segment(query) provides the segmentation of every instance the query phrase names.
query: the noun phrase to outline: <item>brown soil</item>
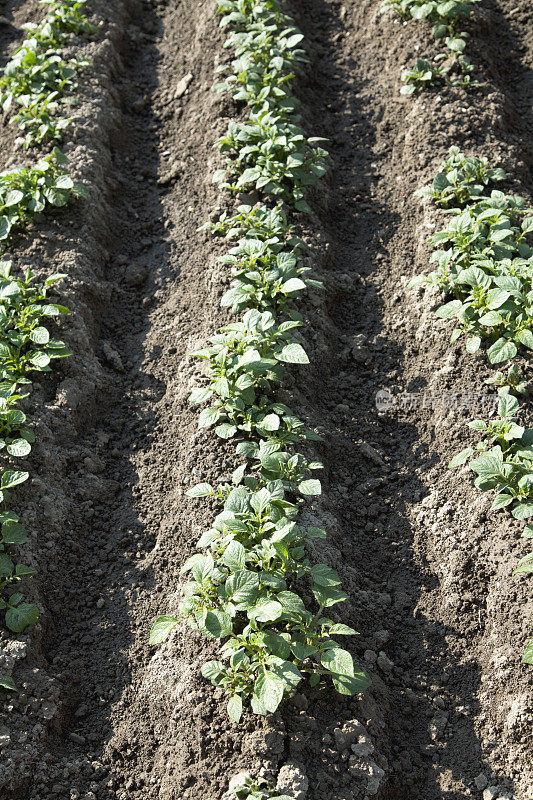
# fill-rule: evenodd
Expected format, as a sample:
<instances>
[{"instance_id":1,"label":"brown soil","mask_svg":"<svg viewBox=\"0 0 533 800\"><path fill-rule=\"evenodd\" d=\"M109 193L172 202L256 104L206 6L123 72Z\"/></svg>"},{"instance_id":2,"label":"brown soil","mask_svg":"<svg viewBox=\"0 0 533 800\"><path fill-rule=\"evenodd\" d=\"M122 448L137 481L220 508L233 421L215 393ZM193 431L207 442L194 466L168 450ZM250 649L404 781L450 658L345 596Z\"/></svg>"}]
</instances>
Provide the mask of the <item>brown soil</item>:
<instances>
[{"instance_id":1,"label":"brown soil","mask_svg":"<svg viewBox=\"0 0 533 800\"><path fill-rule=\"evenodd\" d=\"M37 420L38 443L31 458L32 484L20 494L25 520L34 534L27 560L39 567L39 579L25 587L43 609L39 625L16 639L0 632L0 669L12 667L22 693L1 706L0 732L11 737L0 762L0 787L7 800L148 800L221 800L232 775L243 769L275 776L287 762L309 778L308 800L352 800L372 795L387 800L449 800L483 795L473 780L482 773L502 798L532 799L531 740L533 673L519 661L532 618L527 579L509 573L527 547L507 514L487 514L491 501L472 489L468 475L446 471L449 455L465 446L467 421L479 413L486 362L449 345L449 328L433 316L435 295L406 291L407 280L428 265L427 235L442 219L412 196L430 177L452 143L503 164L521 193L531 196L532 11L527 0L486 2L472 25L471 53L487 82L476 94L445 92L407 100L398 95L400 66L411 61L428 34L422 23L403 26L379 12L380 0L291 0L287 7L304 31L311 64L298 80L305 127L330 139L331 172L313 200L314 215L305 233L311 245L310 264L326 284L326 297L311 297L305 309L312 369L295 373L285 392L326 438L318 453L326 465L323 497L307 514L328 527L329 539L314 554L338 569L351 596L341 616L361 632L353 653L375 674L374 688L361 700L340 699L324 688L303 692L268 720L247 715L240 727L227 721L222 698L199 677L199 666L216 648L182 628L159 652L147 647L147 633L155 614L177 607L181 564L213 511L182 496L192 482L219 478L233 466L233 447L218 446L211 435L199 431L185 399L199 367L184 356L217 328L223 318L217 303L227 279L215 260L221 246L195 229L226 199L210 183L218 159L211 145L238 109L210 92L224 40L212 19L213 3L185 0L178 3L91 0L102 34L76 48L93 61L82 81L82 107L69 153L78 172L92 187L90 201L41 222L15 249L17 260L41 272L67 272L61 295L74 313L61 329L75 355L32 391L30 414ZM363 765L354 766L340 733L361 722L366 736ZM16 27L35 13L35 3L22 4L2 45L21 37ZM377 411L375 397L384 388L399 396L405 408ZM2 162L7 165L19 156L12 136L2 141ZM176 98L177 83L187 74L193 75L186 93Z\"/></svg>"}]
</instances>

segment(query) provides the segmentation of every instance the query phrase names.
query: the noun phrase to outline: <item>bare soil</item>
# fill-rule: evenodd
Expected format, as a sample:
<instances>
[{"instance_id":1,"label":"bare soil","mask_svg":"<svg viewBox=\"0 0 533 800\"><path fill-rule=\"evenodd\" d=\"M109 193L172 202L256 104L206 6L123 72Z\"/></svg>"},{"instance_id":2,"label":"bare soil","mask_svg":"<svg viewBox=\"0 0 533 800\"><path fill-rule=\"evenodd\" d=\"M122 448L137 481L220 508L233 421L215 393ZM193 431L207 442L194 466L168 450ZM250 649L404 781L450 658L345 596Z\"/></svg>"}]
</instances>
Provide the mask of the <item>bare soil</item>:
<instances>
[{"instance_id":1,"label":"bare soil","mask_svg":"<svg viewBox=\"0 0 533 800\"><path fill-rule=\"evenodd\" d=\"M15 638L0 630L0 669L12 670L22 692L0 705L0 787L6 800L221 800L233 775L243 769L275 777L281 767L308 778L307 800L456 800L484 795L474 779L500 788L496 797L532 799L532 670L519 662L525 641L531 633L532 606L527 578L509 574L527 548L516 524L472 488L468 474L447 472L449 456L466 445L468 420L483 413L486 361L449 344L449 327L434 318L435 294L406 291L408 279L428 266L427 236L443 219L412 195L429 180L451 144L491 158L513 177L512 189L532 197L532 9L527 0L485 0L471 25L471 55L486 83L475 94L449 90L406 100L399 95L399 73L429 37L423 23L402 24L380 12L380 0L291 0L286 6L304 32L311 63L297 80L306 130L330 138L331 171L312 199L313 214L302 229L311 246L309 263L327 287L324 296L310 296L305 308L311 369L295 371L284 392L326 439L316 452L326 464L323 496L307 513L330 531L314 556L337 568L350 595L342 619L360 631L353 653L374 675L374 687L361 699L339 698L326 688L304 690L268 720L247 715L240 727L227 720L223 699L199 676L199 666L216 648L183 627L158 652L146 645L152 618L176 608L181 580L178 572L213 510L182 495L198 478L216 480L234 466L234 452L198 429L186 399L199 367L186 356L223 322L218 302L228 279L216 261L222 246L196 228L228 201L210 182L219 159L211 144L239 109L210 91L216 65L226 57L210 0L90 1L100 35L72 45L93 62L80 81L80 118L67 151L79 176L91 186L90 200L40 221L14 249L14 259L40 273L67 272L61 295L74 314L60 328L74 355L34 388L29 409L38 437L29 465L33 482L19 494L22 514L33 535L25 560L36 565L40 576L25 587L43 611L38 626ZM20 24L35 17L37 4L8 4L0 42L6 57L21 37ZM0 154L6 167L22 158L11 129L4 127ZM352 730L360 731L361 757L355 765L345 741ZM376 393L386 388L397 400L391 409L376 408Z\"/></svg>"}]
</instances>

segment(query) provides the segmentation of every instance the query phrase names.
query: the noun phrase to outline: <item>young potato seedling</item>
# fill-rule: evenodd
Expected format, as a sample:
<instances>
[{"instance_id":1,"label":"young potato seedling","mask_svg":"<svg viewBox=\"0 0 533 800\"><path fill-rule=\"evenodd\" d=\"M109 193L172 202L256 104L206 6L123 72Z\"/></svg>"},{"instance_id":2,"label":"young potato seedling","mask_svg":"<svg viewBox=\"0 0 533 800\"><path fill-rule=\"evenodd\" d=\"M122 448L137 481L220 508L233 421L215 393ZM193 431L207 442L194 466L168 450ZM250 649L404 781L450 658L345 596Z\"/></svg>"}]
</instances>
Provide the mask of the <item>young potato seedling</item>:
<instances>
[{"instance_id":1,"label":"young potato seedling","mask_svg":"<svg viewBox=\"0 0 533 800\"><path fill-rule=\"evenodd\" d=\"M25 147L60 139L73 118L60 115L66 92L72 93L76 88L76 74L80 68L86 66L88 62L72 58L67 61L63 58L62 47L69 35L93 32L93 28L81 11L86 0L56 0L44 3L51 8L40 24L27 24L23 27L28 31L28 36L5 67L3 76L0 80L0 104L4 112L17 111L10 120L26 133Z\"/></svg>"},{"instance_id":2,"label":"young potato seedling","mask_svg":"<svg viewBox=\"0 0 533 800\"><path fill-rule=\"evenodd\" d=\"M469 427L483 435L475 448L469 447L457 454L449 464L453 468L467 464L476 475L475 486L483 491L496 491L492 510L507 508L516 519L527 522L533 515L533 429L520 425L518 396L526 394L526 382L515 364L509 364L522 350L533 350L533 248L530 242L533 231L533 214L522 199L493 189L488 195L488 184L506 179L503 169L489 167L487 159L464 155L458 148L451 148L432 185L417 192L419 197L430 197L436 205L446 209L450 219L446 229L434 235L430 241L438 249L431 258L439 267L428 275L417 276L410 285L433 284L453 298L437 309L436 315L442 319L457 318L458 324L451 336L452 344L465 334L467 352L475 354L486 341L486 354L491 365L508 364L507 373L497 371L485 383L498 387L497 419L471 421ZM532 572L532 557L528 554L520 562L514 574ZM533 663L532 642L529 642L523 659L525 663ZM524 532L526 538L533 537L533 526L527 523Z\"/></svg>"},{"instance_id":3,"label":"young potato seedling","mask_svg":"<svg viewBox=\"0 0 533 800\"><path fill-rule=\"evenodd\" d=\"M325 676L340 694L353 695L364 691L371 681L334 637L355 635L356 631L328 616L329 609L346 600L338 574L326 564L312 564L307 557L308 542L327 535L322 529L300 525L298 518L303 498L320 495L321 483L311 475L323 465L294 450L301 440L321 440L284 404L277 402L273 391L284 379L288 364L305 366L310 362L296 332L304 324L294 305L307 287L322 288L298 262L303 246L287 216L292 211L309 212L304 192L324 174L326 152L317 146L323 140L307 137L294 121L296 104L289 90L294 66L306 59L298 46L303 38L273 0L218 0L223 25L231 30L226 46L237 51L225 83L217 90L230 90L251 109L248 121L230 122L228 132L216 145L229 159L228 168L215 173L215 181L235 193L254 190L269 203L239 204L233 213L223 212L216 221L201 227L238 243L220 260L230 268L232 281L220 304L243 316L241 321L224 325L195 356L205 361L207 384L192 389L189 402L205 406L199 416L199 428L213 427L221 439L239 438L237 453L248 461L233 472L232 483L199 483L186 493L193 498L211 498L223 508L197 543L198 552L188 558L181 571L190 578L183 588L178 616L164 615L155 620L150 639L153 644L161 643L181 621L221 643L218 659L204 663L201 674L226 693L228 715L238 723L248 703L256 714L273 713L306 677L312 687ZM237 797L286 799L267 787L250 781L235 791Z\"/></svg>"}]
</instances>

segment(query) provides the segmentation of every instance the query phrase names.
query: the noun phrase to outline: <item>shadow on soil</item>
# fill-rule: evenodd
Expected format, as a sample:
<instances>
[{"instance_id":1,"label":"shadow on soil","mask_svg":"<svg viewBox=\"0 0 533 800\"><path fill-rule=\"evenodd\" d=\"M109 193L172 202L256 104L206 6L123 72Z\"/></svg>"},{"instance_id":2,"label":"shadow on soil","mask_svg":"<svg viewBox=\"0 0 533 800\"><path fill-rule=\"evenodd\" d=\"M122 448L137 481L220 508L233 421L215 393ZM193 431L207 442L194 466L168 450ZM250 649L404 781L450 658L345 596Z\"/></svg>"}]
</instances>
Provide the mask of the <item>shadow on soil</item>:
<instances>
[{"instance_id":1,"label":"shadow on soil","mask_svg":"<svg viewBox=\"0 0 533 800\"><path fill-rule=\"evenodd\" d=\"M321 391L311 400L318 421L332 419L325 458L333 513L342 522L343 538L335 542L347 564L358 573L358 589L351 598L348 623L363 633L358 655L366 648L380 650L372 636L376 631L387 630L391 638L385 649L395 665L389 675L379 674L387 686L383 701L391 703L383 749L388 758L389 769L383 795L388 800L457 800L464 795L442 789L445 774L447 784L470 782L473 777L460 767L475 762L490 776L492 768L484 759L481 744L473 722L479 711L480 670L473 661L466 664L460 647L449 646L451 641L460 644L465 631L435 622L418 611L419 599L439 586L438 577L413 545L415 533L409 521L410 510L428 491L415 472L424 475L437 461L428 448L433 435L415 411L411 422L397 416L378 413L375 406L376 391L401 383L405 373L401 328L396 339L384 332L383 316L386 311L380 297L380 270L385 269L382 244L404 221L379 198L375 185L382 165L373 151L377 135L363 100L356 61L340 57L338 42L343 30L339 4L315 0L310 4L296 1L297 23L304 33L312 61L312 84L299 86L310 130L329 139L328 147L333 165L327 196L316 198L329 247L326 266L332 274L329 313L335 327L329 331L329 352L337 355L333 362L323 366ZM316 800L334 785L350 788L350 775L307 751L310 784ZM314 709L322 733L350 717L349 702L332 697ZM452 715L465 755L464 764L458 766L457 753L450 753L447 725ZM360 448L369 442L384 460L378 464ZM439 689L449 699L445 711L438 701ZM423 388L417 379L405 388L411 393ZM362 355L350 348L363 335ZM375 353L364 354L367 343Z\"/></svg>"},{"instance_id":2,"label":"shadow on soil","mask_svg":"<svg viewBox=\"0 0 533 800\"><path fill-rule=\"evenodd\" d=\"M150 100L158 86L157 77L158 52L155 42L161 32L157 12L145 3L143 16L134 18L142 36L123 41L124 74L117 76L117 93L122 99L123 127L111 145L115 174L108 177L118 187L108 199L114 218L107 221L109 262L105 278L110 288L109 299L95 316L100 360L108 369L109 384L86 420L81 421L76 459L72 467L70 537L66 537L61 558L65 566L61 583L46 590L50 614L54 621L46 654L49 661L61 671L63 687L69 687L59 728L48 747L59 758L102 761L112 735L111 706L121 702L131 681L131 664L125 659L134 639L134 605L138 597L154 588L153 570L142 563L156 542L140 516L140 480L132 457L138 451L148 450L159 423L153 408L165 393L167 387L150 374L149 362L157 359L157 351L147 352L148 310L155 288L176 275L167 275L170 247L163 224L162 189L157 183L159 164L156 130L157 124ZM128 271L134 264L144 279L128 278ZM119 762L126 753L114 753Z\"/></svg>"}]
</instances>

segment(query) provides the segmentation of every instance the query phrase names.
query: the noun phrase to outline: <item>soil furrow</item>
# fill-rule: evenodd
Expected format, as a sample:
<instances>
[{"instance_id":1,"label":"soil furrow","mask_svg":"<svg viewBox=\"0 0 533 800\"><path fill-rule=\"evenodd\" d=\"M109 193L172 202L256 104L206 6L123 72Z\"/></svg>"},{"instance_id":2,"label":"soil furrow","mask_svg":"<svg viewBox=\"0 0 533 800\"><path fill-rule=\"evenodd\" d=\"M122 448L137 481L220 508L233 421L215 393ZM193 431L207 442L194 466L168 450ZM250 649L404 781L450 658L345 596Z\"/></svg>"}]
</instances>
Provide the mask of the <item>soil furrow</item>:
<instances>
[{"instance_id":1,"label":"soil furrow","mask_svg":"<svg viewBox=\"0 0 533 800\"><path fill-rule=\"evenodd\" d=\"M313 84L303 88L306 103L330 140L333 171L327 214L322 213L329 249L331 315L336 327L328 349L338 357L325 371L320 415L328 428L331 511L343 521L343 556L359 575L352 605L358 612L353 624L365 634L359 645L390 701L388 722L390 776L383 797L450 798L480 793L474 777L525 798L531 796L530 751L531 674L519 661L532 618L527 583L510 577L511 567L528 546L518 539L519 526L504 515L486 515L490 501L476 495L467 478L446 472L448 457L465 445L466 421L484 412L483 379L489 374L481 359L464 356L461 345L450 347L447 333L430 313L435 297L418 298L405 290L408 278L427 267L429 253L425 240L437 221L412 198L414 190L429 180L451 143L501 162L512 177L522 179L521 192L530 191L527 114L530 84L525 79L532 55L527 41L513 40L514 59L503 62L513 36L500 6L482 14L477 50L491 54L491 64L483 64L491 80L503 76L477 95L446 93L405 100L398 95L400 67L412 59L416 43L426 35L416 25L402 27L379 11L380 3L315 2L301 11L299 23L313 45ZM377 391L387 389L395 398L395 406L375 408ZM519 3L514 13L524 21Z\"/></svg>"},{"instance_id":2,"label":"soil furrow","mask_svg":"<svg viewBox=\"0 0 533 800\"><path fill-rule=\"evenodd\" d=\"M0 786L9 800L197 800L225 798L229 777L243 769L275 778L282 764L295 789L302 774L308 778L307 800L438 800L481 796L479 775L516 800L531 800L531 674L518 663L531 617L526 580L510 577L511 565L527 550L505 513L488 515L489 499L477 496L466 475L446 472L448 456L465 445L465 422L483 412L484 359L465 356L431 312L436 296L406 292L407 279L428 264L427 234L440 222L432 210L412 198L414 190L430 179L451 143L498 161L516 179L518 191L531 192L530 109L532 44L527 0L491 0L480 12L472 40L473 55L490 80L478 94L448 93L403 99L398 95L400 66L411 61L425 33L379 14L380 0L296 0L286 4L303 30L312 64L297 78L305 129L330 138L331 172L322 187L311 194L313 217L302 223L311 248L307 261L327 288L304 304L311 370L295 371L281 394L325 436L315 455L325 462L324 493L305 513L305 520L328 529L328 541L318 542L313 558L336 567L350 596L341 618L363 634L349 647L374 675L374 686L363 699L340 697L324 686L301 692L267 720L246 713L239 727L227 719L223 697L199 676L199 667L218 647L181 626L157 653L146 642L155 615L176 610L182 578L178 571L214 510L183 495L197 481L227 479L235 463L234 450L198 428L186 397L201 369L186 357L226 319L218 304L228 277L215 259L224 248L196 227L231 203L210 181L219 162L211 144L242 111L226 97L210 93L216 65L226 57L210 0L126 0L112 4L91 0L102 38L73 47L93 60L82 84L82 103L70 154L75 168L92 186L90 202L44 222L21 243L21 262L68 273L63 295L74 314L62 331L75 355L33 390L31 402L40 415L34 481L25 496L34 533L30 560L39 568L40 624L0 653L19 663L23 691L7 709L12 750L0 770ZM13 158L14 135L4 146L5 159ZM376 406L379 390L391 393Z\"/></svg>"},{"instance_id":3,"label":"soil furrow","mask_svg":"<svg viewBox=\"0 0 533 800\"><path fill-rule=\"evenodd\" d=\"M217 327L220 270L213 267L214 245L195 231L209 209L216 205L216 194L211 185L212 142L219 127L220 103L209 92L220 41L209 4L127 3L128 16L115 43L121 58L113 70L107 133L94 156L105 199L97 200L101 218L94 245L102 260L97 266L100 283L87 285L91 341L71 343L79 359L92 352L99 366L98 395L78 418L75 439L70 429L63 490L69 501L62 508L67 536L57 552L61 564L42 571L57 578L43 590L53 620L45 640L45 662L57 681L53 724L48 726L43 760L29 767L34 777L25 797L32 800L56 796L94 798L196 797L203 791L221 796L244 751L247 764L257 771L270 748L264 739L271 727L266 721L248 723L246 735L228 723L224 709L198 674L203 653L214 653L216 647L183 630L155 658L147 642L151 622L158 613L175 608L180 566L191 551L200 524L209 520L210 510L193 511L181 495L200 473L217 478L227 458L206 434L197 434L195 416L185 402L195 366L184 356ZM77 374L59 390L60 403L73 411L85 389Z\"/></svg>"}]
</instances>

